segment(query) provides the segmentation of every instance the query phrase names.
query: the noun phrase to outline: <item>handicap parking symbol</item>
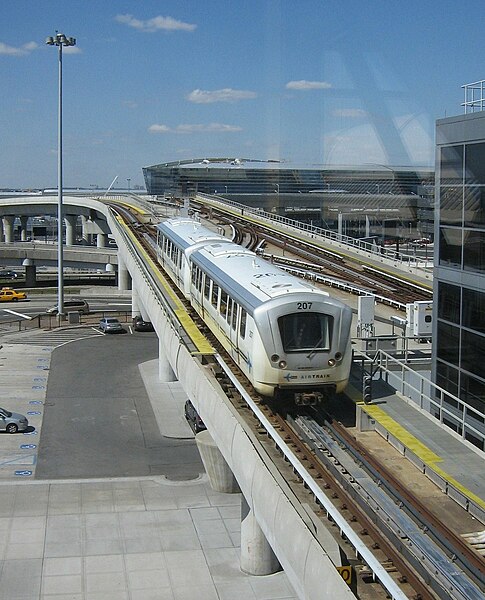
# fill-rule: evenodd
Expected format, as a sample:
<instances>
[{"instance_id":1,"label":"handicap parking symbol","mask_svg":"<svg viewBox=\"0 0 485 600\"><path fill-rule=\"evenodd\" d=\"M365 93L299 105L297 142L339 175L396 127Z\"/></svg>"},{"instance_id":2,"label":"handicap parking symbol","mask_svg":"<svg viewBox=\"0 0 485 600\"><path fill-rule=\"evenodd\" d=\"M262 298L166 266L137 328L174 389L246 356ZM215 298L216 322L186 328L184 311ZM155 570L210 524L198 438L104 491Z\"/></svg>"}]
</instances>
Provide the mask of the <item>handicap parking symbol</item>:
<instances>
[{"instance_id":1,"label":"handicap parking symbol","mask_svg":"<svg viewBox=\"0 0 485 600\"><path fill-rule=\"evenodd\" d=\"M31 476L33 472L30 470L18 470L14 472L16 476Z\"/></svg>"}]
</instances>

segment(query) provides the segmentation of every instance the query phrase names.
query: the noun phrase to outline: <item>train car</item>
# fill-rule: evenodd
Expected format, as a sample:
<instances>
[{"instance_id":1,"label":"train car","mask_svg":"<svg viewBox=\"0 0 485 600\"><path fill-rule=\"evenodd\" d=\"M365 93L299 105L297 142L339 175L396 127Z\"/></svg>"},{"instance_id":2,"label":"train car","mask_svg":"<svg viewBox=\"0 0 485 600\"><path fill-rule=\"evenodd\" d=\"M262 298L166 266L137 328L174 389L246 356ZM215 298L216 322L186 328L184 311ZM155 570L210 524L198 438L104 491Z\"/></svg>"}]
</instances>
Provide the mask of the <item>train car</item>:
<instances>
[{"instance_id":1,"label":"train car","mask_svg":"<svg viewBox=\"0 0 485 600\"><path fill-rule=\"evenodd\" d=\"M194 308L241 369L258 393L265 397L286 400L298 404L315 404L327 395L344 390L348 382L351 363L350 332L352 313L350 308L318 288L291 275L260 258L252 252L224 238L210 239L212 232L199 226L197 243L192 247L190 235L184 238L176 218L159 225L162 254L171 252L164 239L171 240L184 255L173 281L184 282L186 294Z\"/></svg>"},{"instance_id":2,"label":"train car","mask_svg":"<svg viewBox=\"0 0 485 600\"><path fill-rule=\"evenodd\" d=\"M159 224L157 228L157 257L158 261L184 294L188 300L190 296L190 269L189 262L191 254L200 247L210 243L230 243L229 239L205 227L198 221L188 218L179 217L169 219Z\"/></svg>"}]
</instances>

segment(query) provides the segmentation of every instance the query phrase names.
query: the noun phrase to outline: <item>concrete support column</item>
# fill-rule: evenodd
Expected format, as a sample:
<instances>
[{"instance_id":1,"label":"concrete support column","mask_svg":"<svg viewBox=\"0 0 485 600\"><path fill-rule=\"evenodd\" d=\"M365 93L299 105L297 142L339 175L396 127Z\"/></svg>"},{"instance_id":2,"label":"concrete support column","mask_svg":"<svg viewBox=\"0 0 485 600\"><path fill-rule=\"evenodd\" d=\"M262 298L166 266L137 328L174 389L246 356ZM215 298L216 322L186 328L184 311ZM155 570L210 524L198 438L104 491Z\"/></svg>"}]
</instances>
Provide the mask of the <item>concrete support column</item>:
<instances>
[{"instance_id":1,"label":"concrete support column","mask_svg":"<svg viewBox=\"0 0 485 600\"><path fill-rule=\"evenodd\" d=\"M81 215L82 232L83 244L88 245L90 245L92 240L92 234L87 233L87 229L86 225L87 221L87 217L85 215Z\"/></svg>"},{"instance_id":2,"label":"concrete support column","mask_svg":"<svg viewBox=\"0 0 485 600\"><path fill-rule=\"evenodd\" d=\"M4 220L0 219L0 242L4 242L5 240L4 229L3 225L3 221Z\"/></svg>"},{"instance_id":3,"label":"concrete support column","mask_svg":"<svg viewBox=\"0 0 485 600\"><path fill-rule=\"evenodd\" d=\"M12 215L5 215L3 218L3 227L5 239L5 243L13 243L14 239L14 231L13 226L15 217Z\"/></svg>"},{"instance_id":4,"label":"concrete support column","mask_svg":"<svg viewBox=\"0 0 485 600\"><path fill-rule=\"evenodd\" d=\"M36 278L36 266L31 259L26 259L23 264L25 265L25 284L27 288L32 288L36 287L37 283Z\"/></svg>"},{"instance_id":5,"label":"concrete support column","mask_svg":"<svg viewBox=\"0 0 485 600\"><path fill-rule=\"evenodd\" d=\"M132 319L136 317L141 315L140 305L139 300L139 296L136 290L134 288L132 291Z\"/></svg>"},{"instance_id":6,"label":"concrete support column","mask_svg":"<svg viewBox=\"0 0 485 600\"><path fill-rule=\"evenodd\" d=\"M195 438L200 455L210 482L211 487L216 491L223 493L240 493L240 488L230 468L209 432L205 430L196 435Z\"/></svg>"},{"instance_id":7,"label":"concrete support column","mask_svg":"<svg viewBox=\"0 0 485 600\"><path fill-rule=\"evenodd\" d=\"M126 291L131 289L131 277L125 263L121 257L119 252L118 255L118 287L119 291Z\"/></svg>"},{"instance_id":8,"label":"concrete support column","mask_svg":"<svg viewBox=\"0 0 485 600\"><path fill-rule=\"evenodd\" d=\"M28 236L27 237L27 232L28 216L21 216L20 219L21 224L20 235L20 240L22 241L26 241Z\"/></svg>"},{"instance_id":9,"label":"concrete support column","mask_svg":"<svg viewBox=\"0 0 485 600\"><path fill-rule=\"evenodd\" d=\"M107 246L108 234L102 233L98 233L97 236L97 247L100 248L104 248Z\"/></svg>"},{"instance_id":10,"label":"concrete support column","mask_svg":"<svg viewBox=\"0 0 485 600\"><path fill-rule=\"evenodd\" d=\"M258 524L253 512L242 495L241 504L241 555L240 564L242 571L255 576L263 576L273 574L282 570L282 568L277 558Z\"/></svg>"},{"instance_id":11,"label":"concrete support column","mask_svg":"<svg viewBox=\"0 0 485 600\"><path fill-rule=\"evenodd\" d=\"M75 235L76 229L77 215L71 215L64 215L64 219L66 227L66 238L65 242L66 246L71 246L75 245Z\"/></svg>"},{"instance_id":12,"label":"concrete support column","mask_svg":"<svg viewBox=\"0 0 485 600\"><path fill-rule=\"evenodd\" d=\"M159 380L162 382L167 382L176 381L177 379L173 370L168 360L167 355L159 337L159 359L158 357L159 365Z\"/></svg>"}]
</instances>

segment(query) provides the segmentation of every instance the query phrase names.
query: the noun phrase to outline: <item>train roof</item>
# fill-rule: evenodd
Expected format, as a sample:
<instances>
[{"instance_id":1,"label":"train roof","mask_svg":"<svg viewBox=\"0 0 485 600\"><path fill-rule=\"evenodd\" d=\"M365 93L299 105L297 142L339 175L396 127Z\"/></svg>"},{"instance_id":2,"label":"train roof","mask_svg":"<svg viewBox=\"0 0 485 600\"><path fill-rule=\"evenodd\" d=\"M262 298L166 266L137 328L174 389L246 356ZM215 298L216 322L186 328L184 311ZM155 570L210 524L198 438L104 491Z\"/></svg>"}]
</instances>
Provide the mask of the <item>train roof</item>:
<instances>
[{"instance_id":1,"label":"train roof","mask_svg":"<svg viewBox=\"0 0 485 600\"><path fill-rule=\"evenodd\" d=\"M284 296L288 294L314 293L328 300L329 294L291 275L260 258L254 253L234 243L220 244L215 243L204 246L192 254L191 260L200 267L227 292L250 312L265 302Z\"/></svg>"},{"instance_id":2,"label":"train roof","mask_svg":"<svg viewBox=\"0 0 485 600\"><path fill-rule=\"evenodd\" d=\"M192 246L198 245L202 243L208 243L212 241L218 241L221 243L230 243L230 240L219 233L215 232L204 226L199 222L193 219L180 217L176 217L167 220L157 225L157 229L162 232L174 242L179 247L184 250Z\"/></svg>"}]
</instances>

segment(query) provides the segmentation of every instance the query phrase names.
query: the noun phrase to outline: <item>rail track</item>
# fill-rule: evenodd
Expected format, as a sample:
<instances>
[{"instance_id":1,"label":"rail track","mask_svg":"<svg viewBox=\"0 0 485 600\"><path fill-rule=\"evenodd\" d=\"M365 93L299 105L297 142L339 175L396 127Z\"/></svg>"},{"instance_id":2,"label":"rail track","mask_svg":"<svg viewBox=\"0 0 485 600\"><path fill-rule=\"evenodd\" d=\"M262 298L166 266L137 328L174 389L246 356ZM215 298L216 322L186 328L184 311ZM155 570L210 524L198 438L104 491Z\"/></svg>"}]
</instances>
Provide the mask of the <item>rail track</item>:
<instances>
[{"instance_id":1,"label":"rail track","mask_svg":"<svg viewBox=\"0 0 485 600\"><path fill-rule=\"evenodd\" d=\"M282 414L261 400L198 316L174 286L175 291L191 316L219 353L222 362L209 362L222 388L239 413L259 435L261 443L286 480L291 491L333 534L357 576L356 594L360 599L394 597L384 579L384 573L402 593L402 598L476 600L484 598L485 572L483 558L461 539L459 533L450 529L413 496L400 481L385 469L353 437L344 426L327 416ZM312 474L313 483L348 524L355 536L344 535L334 514L316 493L314 488L310 489L298 470L283 457L280 445L275 442L248 404L249 397L277 431L291 453L297 456L303 470ZM121 213L125 222L155 262L154 226L137 222L136 216L125 210ZM259 236L244 234L252 245Z\"/></svg>"}]
</instances>

